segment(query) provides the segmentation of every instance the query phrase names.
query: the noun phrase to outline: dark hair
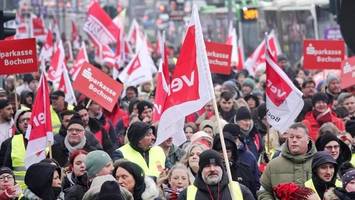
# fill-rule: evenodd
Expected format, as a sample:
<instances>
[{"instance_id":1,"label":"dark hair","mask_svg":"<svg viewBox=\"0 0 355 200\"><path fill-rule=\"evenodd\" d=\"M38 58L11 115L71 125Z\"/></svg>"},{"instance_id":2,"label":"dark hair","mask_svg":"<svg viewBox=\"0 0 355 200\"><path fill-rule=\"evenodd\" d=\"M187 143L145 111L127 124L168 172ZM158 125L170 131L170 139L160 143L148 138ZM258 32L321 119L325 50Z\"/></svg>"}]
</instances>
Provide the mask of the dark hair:
<instances>
[{"instance_id":1,"label":"dark hair","mask_svg":"<svg viewBox=\"0 0 355 200\"><path fill-rule=\"evenodd\" d=\"M69 115L74 115L76 112L72 110L65 110L61 112L60 115L63 120L63 118L64 116Z\"/></svg>"},{"instance_id":2,"label":"dark hair","mask_svg":"<svg viewBox=\"0 0 355 200\"><path fill-rule=\"evenodd\" d=\"M311 78L308 78L307 80L306 78L302 84L302 88L305 88L307 84L311 84L310 83L314 84L315 87L316 85L315 81Z\"/></svg>"},{"instance_id":3,"label":"dark hair","mask_svg":"<svg viewBox=\"0 0 355 200\"><path fill-rule=\"evenodd\" d=\"M134 86L129 86L126 88L126 91L131 90L133 90L137 96L138 94L138 89Z\"/></svg>"},{"instance_id":4,"label":"dark hair","mask_svg":"<svg viewBox=\"0 0 355 200\"><path fill-rule=\"evenodd\" d=\"M84 105L80 104L78 104L74 109L75 112L78 112L84 109L87 110L87 109Z\"/></svg>"},{"instance_id":5,"label":"dark hair","mask_svg":"<svg viewBox=\"0 0 355 200\"><path fill-rule=\"evenodd\" d=\"M308 129L304 123L300 122L297 122L293 124L288 128L291 129L298 129L299 128L304 129L305 132L308 136L309 134L309 133Z\"/></svg>"},{"instance_id":6,"label":"dark hair","mask_svg":"<svg viewBox=\"0 0 355 200\"><path fill-rule=\"evenodd\" d=\"M64 97L65 97L65 93L64 92L60 90L58 90L54 91L51 95L51 99L57 99L59 96Z\"/></svg>"},{"instance_id":7,"label":"dark hair","mask_svg":"<svg viewBox=\"0 0 355 200\"><path fill-rule=\"evenodd\" d=\"M220 94L220 99L223 99L227 101L233 98L233 94L232 93L228 91L225 91Z\"/></svg>"},{"instance_id":8,"label":"dark hair","mask_svg":"<svg viewBox=\"0 0 355 200\"><path fill-rule=\"evenodd\" d=\"M140 102L140 100L136 99L132 99L129 104L128 107L128 111L130 115L133 111L134 106Z\"/></svg>"}]
</instances>

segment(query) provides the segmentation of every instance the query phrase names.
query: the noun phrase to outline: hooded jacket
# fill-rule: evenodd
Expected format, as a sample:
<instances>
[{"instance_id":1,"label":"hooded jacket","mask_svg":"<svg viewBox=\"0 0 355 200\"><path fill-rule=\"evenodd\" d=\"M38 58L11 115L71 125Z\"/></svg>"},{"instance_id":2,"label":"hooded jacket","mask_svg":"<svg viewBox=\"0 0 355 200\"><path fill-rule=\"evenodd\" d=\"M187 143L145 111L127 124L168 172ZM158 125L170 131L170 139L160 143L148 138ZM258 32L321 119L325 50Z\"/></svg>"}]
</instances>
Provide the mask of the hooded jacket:
<instances>
[{"instance_id":1,"label":"hooded jacket","mask_svg":"<svg viewBox=\"0 0 355 200\"><path fill-rule=\"evenodd\" d=\"M332 187L336 187L337 170L338 166L336 162L329 153L324 151L321 151L316 153L313 159L312 164L312 178L311 178L313 185L316 190L315 192L317 193L321 200L322 198L323 200L324 194L328 189ZM329 163L334 165L334 173L332 178L331 181L327 182L323 181L317 174L317 169L322 165L327 163ZM309 187L308 184L307 186L308 180L304 186Z\"/></svg>"},{"instance_id":2,"label":"hooded jacket","mask_svg":"<svg viewBox=\"0 0 355 200\"><path fill-rule=\"evenodd\" d=\"M271 200L275 199L274 197L272 188L280 183L293 182L300 185L304 185L305 182L312 177L312 172L311 165L312 159L316 151L315 145L310 139L308 146L308 150L306 154L300 155L293 155L289 152L287 141L285 143L282 147L282 152L280 156L270 161L260 179L262 188L258 192L258 200Z\"/></svg>"},{"instance_id":3,"label":"hooded jacket","mask_svg":"<svg viewBox=\"0 0 355 200\"><path fill-rule=\"evenodd\" d=\"M350 148L334 134L329 132L326 133L318 138L315 144L318 151L324 151L327 144L332 141L336 141L339 144L340 148L339 152L339 156L336 161L339 166L343 163L351 160L352 154Z\"/></svg>"},{"instance_id":4,"label":"hooded jacket","mask_svg":"<svg viewBox=\"0 0 355 200\"><path fill-rule=\"evenodd\" d=\"M247 164L243 162L241 162L239 158L237 146L236 147L235 141L232 135L226 132L224 134L224 138L227 148L227 149L231 149L232 153L232 158L229 160L232 178L235 181L237 181L242 184L249 188L253 195L256 197L256 192L258 188L259 184L259 176L255 177L253 174L252 168ZM221 140L219 134L214 140L212 149L217 150L215 151L220 151L221 147Z\"/></svg>"}]
</instances>

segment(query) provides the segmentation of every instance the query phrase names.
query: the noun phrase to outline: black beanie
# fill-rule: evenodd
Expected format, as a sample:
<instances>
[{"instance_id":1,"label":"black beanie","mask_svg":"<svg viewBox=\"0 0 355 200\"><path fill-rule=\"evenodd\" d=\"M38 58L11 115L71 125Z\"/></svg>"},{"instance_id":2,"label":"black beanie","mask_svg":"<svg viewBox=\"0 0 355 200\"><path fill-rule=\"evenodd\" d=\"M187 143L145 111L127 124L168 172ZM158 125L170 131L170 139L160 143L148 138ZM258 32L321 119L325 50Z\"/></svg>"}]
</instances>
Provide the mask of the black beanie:
<instances>
[{"instance_id":1,"label":"black beanie","mask_svg":"<svg viewBox=\"0 0 355 200\"><path fill-rule=\"evenodd\" d=\"M102 184L101 189L98 195L98 199L101 200L124 200L124 199L120 191L120 187L118 183L115 181L107 181Z\"/></svg>"},{"instance_id":2,"label":"black beanie","mask_svg":"<svg viewBox=\"0 0 355 200\"><path fill-rule=\"evenodd\" d=\"M129 141L133 146L137 147L138 142L145 136L149 129L152 129L154 132L154 130L151 126L144 122L138 121L133 123L132 123L129 128L127 132L127 136Z\"/></svg>"},{"instance_id":3,"label":"black beanie","mask_svg":"<svg viewBox=\"0 0 355 200\"><path fill-rule=\"evenodd\" d=\"M354 119L352 120L348 120L345 125L346 127L346 131L352 135L352 137L355 137L355 121Z\"/></svg>"},{"instance_id":4,"label":"black beanie","mask_svg":"<svg viewBox=\"0 0 355 200\"><path fill-rule=\"evenodd\" d=\"M85 127L83 121L81 119L80 115L76 113L75 113L70 120L67 127L68 127L73 124L78 124L82 126L83 127Z\"/></svg>"},{"instance_id":5,"label":"black beanie","mask_svg":"<svg viewBox=\"0 0 355 200\"><path fill-rule=\"evenodd\" d=\"M312 105L315 106L315 104L319 101L323 101L328 104L329 102L328 96L324 93L322 92L321 92L314 94L312 97Z\"/></svg>"},{"instance_id":6,"label":"black beanie","mask_svg":"<svg viewBox=\"0 0 355 200\"><path fill-rule=\"evenodd\" d=\"M140 117L143 112L146 106L147 107L153 109L153 104L151 102L144 100L142 101L141 101L137 104L138 116Z\"/></svg>"},{"instance_id":7,"label":"black beanie","mask_svg":"<svg viewBox=\"0 0 355 200\"><path fill-rule=\"evenodd\" d=\"M222 158L218 152L214 150L209 149L202 152L199 157L199 173L200 175L203 169L203 168L210 164L214 164L220 166L223 170L224 168L223 162Z\"/></svg>"},{"instance_id":8,"label":"black beanie","mask_svg":"<svg viewBox=\"0 0 355 200\"><path fill-rule=\"evenodd\" d=\"M0 99L0 109L2 109L8 106L9 105L10 105L9 101L6 99Z\"/></svg>"},{"instance_id":9,"label":"black beanie","mask_svg":"<svg viewBox=\"0 0 355 200\"><path fill-rule=\"evenodd\" d=\"M252 119L251 114L248 108L244 106L242 107L241 107L237 110L235 115L234 118L234 122L236 122L242 120L248 119Z\"/></svg>"},{"instance_id":10,"label":"black beanie","mask_svg":"<svg viewBox=\"0 0 355 200\"><path fill-rule=\"evenodd\" d=\"M237 124L231 123L226 124L223 128L223 132L227 132L231 134L234 137L238 137L240 133L241 133L240 128Z\"/></svg>"}]
</instances>

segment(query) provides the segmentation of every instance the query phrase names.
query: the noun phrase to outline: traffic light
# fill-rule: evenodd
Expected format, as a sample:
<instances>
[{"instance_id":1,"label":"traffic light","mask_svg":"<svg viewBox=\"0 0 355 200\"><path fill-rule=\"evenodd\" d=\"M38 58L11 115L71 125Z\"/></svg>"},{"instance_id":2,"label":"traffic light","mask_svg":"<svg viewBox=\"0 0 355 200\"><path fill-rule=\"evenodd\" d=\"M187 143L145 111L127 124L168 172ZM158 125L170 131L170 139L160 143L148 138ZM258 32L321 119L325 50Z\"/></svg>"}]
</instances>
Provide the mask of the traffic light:
<instances>
[{"instance_id":1,"label":"traffic light","mask_svg":"<svg viewBox=\"0 0 355 200\"><path fill-rule=\"evenodd\" d=\"M16 18L16 14L14 13L1 10L0 11L0 40L6 39L5 38L16 34L16 29L10 28L8 28L4 27L4 25L7 21L14 20Z\"/></svg>"}]
</instances>

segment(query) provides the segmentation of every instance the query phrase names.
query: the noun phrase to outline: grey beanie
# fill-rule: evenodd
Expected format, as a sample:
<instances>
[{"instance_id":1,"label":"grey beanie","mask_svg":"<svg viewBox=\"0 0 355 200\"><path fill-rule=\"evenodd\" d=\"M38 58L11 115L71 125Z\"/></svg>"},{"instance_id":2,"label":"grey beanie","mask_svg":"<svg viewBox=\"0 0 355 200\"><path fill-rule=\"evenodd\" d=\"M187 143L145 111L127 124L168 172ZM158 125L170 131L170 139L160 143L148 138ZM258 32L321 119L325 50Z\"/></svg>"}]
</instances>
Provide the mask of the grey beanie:
<instances>
[{"instance_id":1,"label":"grey beanie","mask_svg":"<svg viewBox=\"0 0 355 200\"><path fill-rule=\"evenodd\" d=\"M337 75L333 73L329 73L327 76L326 81L326 86L328 86L329 85L331 81L336 80L340 81L340 79Z\"/></svg>"},{"instance_id":2,"label":"grey beanie","mask_svg":"<svg viewBox=\"0 0 355 200\"><path fill-rule=\"evenodd\" d=\"M97 173L98 173L110 162L112 162L112 160L108 154L104 151L100 150L96 150L87 154L87 156L85 162L87 173L89 178L91 178L95 177Z\"/></svg>"}]
</instances>

